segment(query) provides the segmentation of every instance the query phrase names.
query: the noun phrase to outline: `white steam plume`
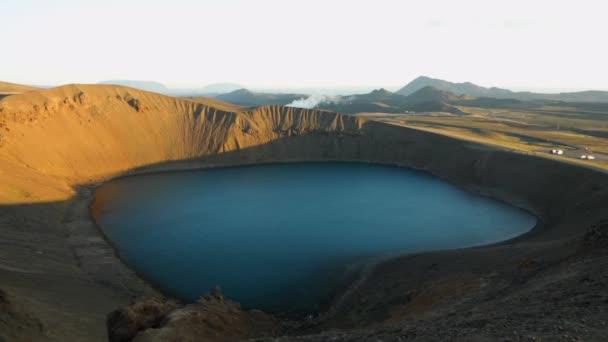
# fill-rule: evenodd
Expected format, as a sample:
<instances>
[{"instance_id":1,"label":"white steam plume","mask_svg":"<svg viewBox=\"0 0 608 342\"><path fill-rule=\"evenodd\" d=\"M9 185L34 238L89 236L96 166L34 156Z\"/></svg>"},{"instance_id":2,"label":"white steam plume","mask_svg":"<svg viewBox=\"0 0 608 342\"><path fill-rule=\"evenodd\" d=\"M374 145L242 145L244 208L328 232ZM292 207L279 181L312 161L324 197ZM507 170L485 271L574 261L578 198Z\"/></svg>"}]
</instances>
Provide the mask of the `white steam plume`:
<instances>
[{"instance_id":1,"label":"white steam plume","mask_svg":"<svg viewBox=\"0 0 608 342\"><path fill-rule=\"evenodd\" d=\"M312 95L307 98L303 98L295 100L285 106L290 107L294 107L310 109L314 108L322 103L331 102L336 102L339 100L335 97L331 97L324 95Z\"/></svg>"}]
</instances>

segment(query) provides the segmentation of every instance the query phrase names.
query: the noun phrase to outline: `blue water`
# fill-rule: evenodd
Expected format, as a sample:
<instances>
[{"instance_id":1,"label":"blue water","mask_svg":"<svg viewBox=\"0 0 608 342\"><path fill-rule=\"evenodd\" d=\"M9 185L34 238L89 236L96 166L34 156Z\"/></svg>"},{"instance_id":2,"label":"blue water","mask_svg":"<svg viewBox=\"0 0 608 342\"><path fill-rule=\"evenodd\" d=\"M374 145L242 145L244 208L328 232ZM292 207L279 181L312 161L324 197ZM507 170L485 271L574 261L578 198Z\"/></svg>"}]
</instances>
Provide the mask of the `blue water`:
<instances>
[{"instance_id":1,"label":"blue water","mask_svg":"<svg viewBox=\"0 0 608 342\"><path fill-rule=\"evenodd\" d=\"M373 258L391 254L479 245L512 238L531 229L536 224L536 218L523 211L484 197L468 193L424 173L388 166L348 163L299 163L213 169L137 176L115 180L101 187L96 195L102 213L96 217L104 232L117 248L122 258L142 275L169 293L185 300L193 300L217 285L230 297L249 307L262 308L271 311L315 311L339 287L351 279L358 267Z\"/></svg>"}]
</instances>

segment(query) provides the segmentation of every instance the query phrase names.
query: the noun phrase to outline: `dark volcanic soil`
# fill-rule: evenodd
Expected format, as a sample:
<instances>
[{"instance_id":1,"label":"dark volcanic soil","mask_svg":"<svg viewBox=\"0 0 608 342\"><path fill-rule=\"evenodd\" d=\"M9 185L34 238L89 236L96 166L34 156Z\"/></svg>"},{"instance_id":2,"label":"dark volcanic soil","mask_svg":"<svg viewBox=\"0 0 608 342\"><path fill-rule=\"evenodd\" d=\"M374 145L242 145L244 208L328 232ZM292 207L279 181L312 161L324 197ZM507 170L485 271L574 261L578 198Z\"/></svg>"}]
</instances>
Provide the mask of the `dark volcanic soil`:
<instances>
[{"instance_id":1,"label":"dark volcanic soil","mask_svg":"<svg viewBox=\"0 0 608 342\"><path fill-rule=\"evenodd\" d=\"M355 290L348 300L330 312L300 321L279 321L264 333L284 336L256 340L259 341L480 341L608 341L608 222L590 227L585 235L536 249L527 244L519 246L503 246L488 253L493 248L483 248L403 257L382 265L361 288ZM148 331L133 341L157 341L153 336L162 336L181 341L195 341L191 328L169 329L162 327ZM223 331L231 331L230 326L206 326L205 331L213 331L220 337ZM413 276L403 278L403 270L408 270ZM234 316L239 317L243 313L235 311ZM193 316L202 314L191 310ZM204 327L199 321L198 328Z\"/></svg>"}]
</instances>

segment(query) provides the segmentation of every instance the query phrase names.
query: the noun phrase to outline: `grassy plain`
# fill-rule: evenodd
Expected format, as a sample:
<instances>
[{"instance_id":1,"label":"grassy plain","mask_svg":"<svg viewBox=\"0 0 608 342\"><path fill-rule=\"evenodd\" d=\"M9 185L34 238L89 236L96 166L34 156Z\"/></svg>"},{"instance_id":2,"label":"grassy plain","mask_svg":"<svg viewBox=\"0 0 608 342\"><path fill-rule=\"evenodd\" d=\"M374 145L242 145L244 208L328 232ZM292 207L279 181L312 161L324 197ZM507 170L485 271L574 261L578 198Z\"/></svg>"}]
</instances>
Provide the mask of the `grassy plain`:
<instances>
[{"instance_id":1,"label":"grassy plain","mask_svg":"<svg viewBox=\"0 0 608 342\"><path fill-rule=\"evenodd\" d=\"M458 115L447 113L404 113L400 114L378 113L361 113L356 115L383 122L434 132L467 140L489 144L519 151L602 168L608 168L608 105L600 104L563 104L532 106L528 108L493 108L457 106L466 115ZM560 156L551 154L551 149L562 149L565 153ZM581 155L592 155L597 159L593 160L581 159Z\"/></svg>"}]
</instances>

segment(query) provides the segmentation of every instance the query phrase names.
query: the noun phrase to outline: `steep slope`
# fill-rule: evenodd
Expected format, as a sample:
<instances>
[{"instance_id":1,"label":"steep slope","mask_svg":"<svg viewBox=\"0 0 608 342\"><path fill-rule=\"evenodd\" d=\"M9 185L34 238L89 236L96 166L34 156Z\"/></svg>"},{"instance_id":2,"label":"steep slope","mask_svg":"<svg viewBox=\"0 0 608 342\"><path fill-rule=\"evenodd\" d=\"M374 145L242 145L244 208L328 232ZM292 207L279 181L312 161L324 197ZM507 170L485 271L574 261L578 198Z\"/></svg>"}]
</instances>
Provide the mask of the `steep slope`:
<instances>
[{"instance_id":1,"label":"steep slope","mask_svg":"<svg viewBox=\"0 0 608 342\"><path fill-rule=\"evenodd\" d=\"M238 106L199 99L195 101L165 96L130 88L108 85L70 85L48 90L11 96L0 101L0 164L27 165L28 170L43 174L77 178L98 177L135 167L163 161L193 158L269 141L291 130L311 129L338 130L345 124L332 113L323 116L319 111L273 106L263 107L240 113L234 111ZM0 203L10 200L14 191L6 187L0 187ZM18 184L17 179L7 180L6 184ZM30 193L35 189L19 189L24 193ZM219 104L220 110L207 104ZM7 177L18 177L14 174Z\"/></svg>"},{"instance_id":2,"label":"steep slope","mask_svg":"<svg viewBox=\"0 0 608 342\"><path fill-rule=\"evenodd\" d=\"M48 174L79 177L98 176L134 166L166 160L180 159L221 150L222 139L237 115L190 101L180 100L134 89L111 86L70 85L49 90L7 97L0 102L0 126L4 132L0 144L0 155L3 163L27 163L29 169ZM7 194L0 191L0 201Z\"/></svg>"},{"instance_id":3,"label":"steep slope","mask_svg":"<svg viewBox=\"0 0 608 342\"><path fill-rule=\"evenodd\" d=\"M219 109L226 111L241 111L243 108L243 106L228 102L212 97L198 96L193 97L184 97L188 100Z\"/></svg>"}]
</instances>

